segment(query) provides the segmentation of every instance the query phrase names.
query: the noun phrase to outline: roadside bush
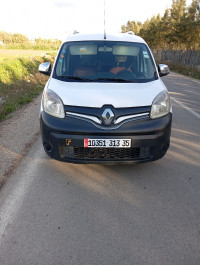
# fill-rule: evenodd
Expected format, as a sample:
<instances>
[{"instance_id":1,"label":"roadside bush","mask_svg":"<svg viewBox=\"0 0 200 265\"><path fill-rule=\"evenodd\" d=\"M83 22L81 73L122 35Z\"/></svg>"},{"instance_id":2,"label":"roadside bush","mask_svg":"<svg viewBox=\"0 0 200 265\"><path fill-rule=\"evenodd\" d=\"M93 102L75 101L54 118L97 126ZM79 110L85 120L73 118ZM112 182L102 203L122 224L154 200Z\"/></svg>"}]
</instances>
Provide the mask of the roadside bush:
<instances>
[{"instance_id":1,"label":"roadside bush","mask_svg":"<svg viewBox=\"0 0 200 265\"><path fill-rule=\"evenodd\" d=\"M60 40L54 39L43 39L39 38L34 40L30 40L24 35L17 33L13 34L1 31L0 32L0 48L9 49L23 49L42 50L58 50L62 42Z\"/></svg>"},{"instance_id":2,"label":"roadside bush","mask_svg":"<svg viewBox=\"0 0 200 265\"><path fill-rule=\"evenodd\" d=\"M21 58L7 59L3 60L0 65L0 121L4 120L8 114L15 110L19 108L23 105L31 101L35 97L40 94L48 78L48 77L42 75L38 72L38 68L39 64L45 61L49 61L53 62L54 58L51 56L47 57Z\"/></svg>"}]
</instances>

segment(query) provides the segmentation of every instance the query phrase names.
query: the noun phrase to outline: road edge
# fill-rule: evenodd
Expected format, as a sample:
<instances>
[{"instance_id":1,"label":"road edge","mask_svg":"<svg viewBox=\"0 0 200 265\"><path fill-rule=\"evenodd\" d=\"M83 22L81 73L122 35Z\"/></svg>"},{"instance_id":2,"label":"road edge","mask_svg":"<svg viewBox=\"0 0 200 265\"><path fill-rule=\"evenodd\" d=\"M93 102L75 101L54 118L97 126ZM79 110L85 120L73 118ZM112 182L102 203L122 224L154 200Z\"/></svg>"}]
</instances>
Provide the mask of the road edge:
<instances>
[{"instance_id":1,"label":"road edge","mask_svg":"<svg viewBox=\"0 0 200 265\"><path fill-rule=\"evenodd\" d=\"M1 164L0 171L0 189L2 188L8 178L13 172L17 167L21 160L27 153L33 144L38 138L40 134L39 123L39 113L41 97L41 94L31 102L11 114L11 118L7 119L0 123L0 166Z\"/></svg>"}]
</instances>

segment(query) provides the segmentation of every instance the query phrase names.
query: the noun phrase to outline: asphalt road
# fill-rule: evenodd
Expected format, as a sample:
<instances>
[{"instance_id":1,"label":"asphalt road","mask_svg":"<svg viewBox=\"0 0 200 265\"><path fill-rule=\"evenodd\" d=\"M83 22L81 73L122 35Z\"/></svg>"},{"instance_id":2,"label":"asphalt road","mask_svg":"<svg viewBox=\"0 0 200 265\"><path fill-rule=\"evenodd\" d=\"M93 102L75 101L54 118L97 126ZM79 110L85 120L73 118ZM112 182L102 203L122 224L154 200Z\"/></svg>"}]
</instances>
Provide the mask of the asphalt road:
<instances>
[{"instance_id":1,"label":"asphalt road","mask_svg":"<svg viewBox=\"0 0 200 265\"><path fill-rule=\"evenodd\" d=\"M200 261L200 103L200 82L180 75L171 74L167 77L163 78L173 98L173 126L170 149L164 158L152 163L124 166L82 165L68 164L52 160L45 155L42 147L40 138L36 141L17 169L0 192L0 264L5 265L47 265L67 264L78 265L98 265L102 264L111 265L199 265Z\"/></svg>"}]
</instances>

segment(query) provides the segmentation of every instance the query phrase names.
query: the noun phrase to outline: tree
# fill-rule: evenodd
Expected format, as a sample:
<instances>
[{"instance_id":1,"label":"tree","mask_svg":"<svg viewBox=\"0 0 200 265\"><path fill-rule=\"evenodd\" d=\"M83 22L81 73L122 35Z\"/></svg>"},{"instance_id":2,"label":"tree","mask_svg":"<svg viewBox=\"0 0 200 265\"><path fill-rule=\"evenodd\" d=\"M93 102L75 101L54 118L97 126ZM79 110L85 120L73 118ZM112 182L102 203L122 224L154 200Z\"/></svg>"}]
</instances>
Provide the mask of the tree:
<instances>
[{"instance_id":1,"label":"tree","mask_svg":"<svg viewBox=\"0 0 200 265\"><path fill-rule=\"evenodd\" d=\"M121 28L123 33L131 31L133 31L136 35L139 34L140 30L142 26L142 23L140 22L132 21L128 21L126 25L125 27L125 25L121 26Z\"/></svg>"},{"instance_id":2,"label":"tree","mask_svg":"<svg viewBox=\"0 0 200 265\"><path fill-rule=\"evenodd\" d=\"M173 0L171 8L166 9L162 18L159 13L157 16L153 16L150 20L148 18L144 23L133 21L128 21L126 25L122 25L122 32L126 32L131 30L145 39L149 44L153 48L161 48L168 49L166 48L181 49L200 49L200 0L193 0L190 6L186 8L186 0Z\"/></svg>"},{"instance_id":3,"label":"tree","mask_svg":"<svg viewBox=\"0 0 200 265\"><path fill-rule=\"evenodd\" d=\"M21 44L25 44L29 42L28 38L24 35L17 33L16 33L12 35L12 42L14 43Z\"/></svg>"},{"instance_id":4,"label":"tree","mask_svg":"<svg viewBox=\"0 0 200 265\"><path fill-rule=\"evenodd\" d=\"M181 19L184 15L186 11L186 0L174 0L172 1L171 14L171 21L172 25L174 23L180 23Z\"/></svg>"},{"instance_id":5,"label":"tree","mask_svg":"<svg viewBox=\"0 0 200 265\"><path fill-rule=\"evenodd\" d=\"M199 44L200 37L200 0L193 0L191 4L188 8L188 10L185 22L186 27L186 31L185 33L187 37L186 42L186 47L191 49L192 48L200 49L200 42Z\"/></svg>"}]
</instances>

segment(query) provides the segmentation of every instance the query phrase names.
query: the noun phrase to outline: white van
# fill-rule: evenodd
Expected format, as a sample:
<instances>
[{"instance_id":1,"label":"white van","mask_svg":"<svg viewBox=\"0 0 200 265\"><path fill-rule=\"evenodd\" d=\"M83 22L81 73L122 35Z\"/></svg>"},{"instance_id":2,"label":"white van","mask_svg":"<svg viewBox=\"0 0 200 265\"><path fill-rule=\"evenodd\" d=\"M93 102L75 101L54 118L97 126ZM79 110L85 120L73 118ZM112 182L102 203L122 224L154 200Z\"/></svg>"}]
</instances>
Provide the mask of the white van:
<instances>
[{"instance_id":1,"label":"white van","mask_svg":"<svg viewBox=\"0 0 200 265\"><path fill-rule=\"evenodd\" d=\"M165 65L156 66L150 50L143 39L132 34L120 33L116 35L103 34L87 35L75 34L69 37L61 46L53 67L47 61L39 66L39 72L50 76L43 93L40 116L41 133L44 149L49 156L58 160L76 163L128 163L132 162L136 163L157 160L164 156L169 147L171 130L172 111L168 92L160 77L169 73L169 68Z\"/></svg>"}]
</instances>

